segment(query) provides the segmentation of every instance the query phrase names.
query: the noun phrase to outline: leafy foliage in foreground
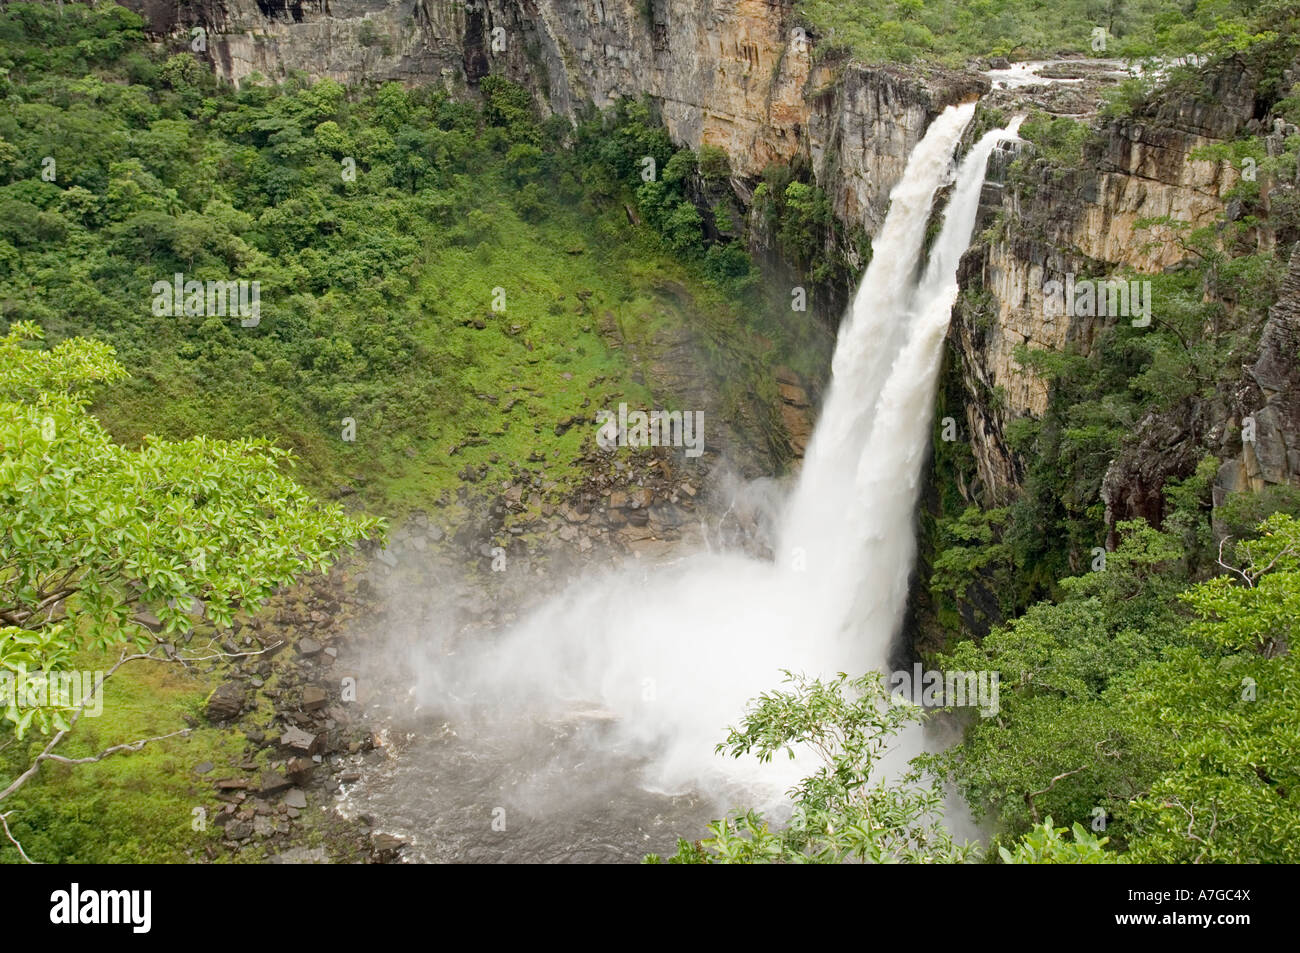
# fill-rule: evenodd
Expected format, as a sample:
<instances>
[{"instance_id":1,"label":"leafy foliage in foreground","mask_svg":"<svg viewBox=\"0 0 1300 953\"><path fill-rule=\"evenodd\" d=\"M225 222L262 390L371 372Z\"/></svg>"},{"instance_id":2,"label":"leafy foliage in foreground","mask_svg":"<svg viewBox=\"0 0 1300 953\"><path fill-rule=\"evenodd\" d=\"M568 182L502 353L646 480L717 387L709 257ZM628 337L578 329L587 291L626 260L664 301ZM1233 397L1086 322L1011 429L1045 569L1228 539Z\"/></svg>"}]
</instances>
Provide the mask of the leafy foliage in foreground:
<instances>
[{"instance_id":1,"label":"leafy foliage in foreground","mask_svg":"<svg viewBox=\"0 0 1300 953\"><path fill-rule=\"evenodd\" d=\"M827 681L786 673L790 689L764 694L749 708L740 726L717 749L734 757L753 755L766 764L778 753L812 752L821 765L790 792L795 807L789 822L775 831L761 815L751 810L710 824L711 837L692 843L682 839L669 863L786 863L895 862L918 863L961 862L972 856L972 848L955 843L939 820L943 794L934 782L924 782L919 772L909 772L898 781L886 782L872 776L899 731L920 720L920 708L886 693L876 672L851 680L844 674Z\"/></svg>"},{"instance_id":2,"label":"leafy foliage in foreground","mask_svg":"<svg viewBox=\"0 0 1300 953\"><path fill-rule=\"evenodd\" d=\"M1013 841L1040 825L1042 814L1091 826L1103 823L1113 846L1134 862L1275 862L1284 860L1300 831L1300 802L1297 798L1300 718L1292 700L1300 689L1300 670L1289 648L1300 590L1300 520L1278 513L1259 526L1260 538L1238 547L1234 570L1186 588L1175 570L1182 555L1177 539L1137 522L1123 525L1125 540L1101 571L1063 580L1064 600L1041 604L978 643L965 641L940 663L945 667L993 669L1002 672L1001 712L972 726L966 742L937 759L975 809L994 822L1002 839Z\"/></svg>"},{"instance_id":3,"label":"leafy foliage in foreground","mask_svg":"<svg viewBox=\"0 0 1300 953\"><path fill-rule=\"evenodd\" d=\"M66 666L75 653L87 648L103 650L134 641L141 652L154 645L154 633L140 621L142 613L156 613L156 627L169 635L188 629L195 615L228 627L236 610L256 608L277 589L305 573L327 569L338 550L379 529L376 519L348 517L337 505L320 505L282 470L291 463L286 452L257 439L227 443L200 437L180 442L152 440L136 451L115 444L87 409L86 385L121 379L125 373L108 346L73 338L48 351L25 347L42 336L34 325L18 322L0 342L0 623L0 666L12 672L22 667L45 676ZM19 707L11 697L4 716L19 737L32 725L42 731L67 729L66 706Z\"/></svg>"},{"instance_id":4,"label":"leafy foliage in foreground","mask_svg":"<svg viewBox=\"0 0 1300 953\"><path fill-rule=\"evenodd\" d=\"M1030 830L1012 851L1004 847L999 847L999 856L1005 864L1050 864L1054 863L1095 864L1114 863L1118 861L1115 854L1104 849L1109 839L1091 834L1076 821L1070 829L1053 827L1053 819L1049 816L1041 824Z\"/></svg>"}]
</instances>

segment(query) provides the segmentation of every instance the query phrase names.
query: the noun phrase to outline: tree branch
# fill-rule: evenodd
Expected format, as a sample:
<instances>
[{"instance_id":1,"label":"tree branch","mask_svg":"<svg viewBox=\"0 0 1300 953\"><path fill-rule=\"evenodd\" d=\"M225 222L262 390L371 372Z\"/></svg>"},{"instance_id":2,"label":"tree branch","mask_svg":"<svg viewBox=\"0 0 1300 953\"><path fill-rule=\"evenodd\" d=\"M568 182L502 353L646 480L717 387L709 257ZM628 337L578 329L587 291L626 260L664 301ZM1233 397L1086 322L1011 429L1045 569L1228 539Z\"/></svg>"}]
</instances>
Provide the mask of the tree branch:
<instances>
[{"instance_id":1,"label":"tree branch","mask_svg":"<svg viewBox=\"0 0 1300 953\"><path fill-rule=\"evenodd\" d=\"M1059 774L1052 779L1046 788L1033 792L1026 792L1024 797L1035 823L1040 821L1034 800L1037 797L1050 792L1058 782L1086 770L1087 765Z\"/></svg>"},{"instance_id":2,"label":"tree branch","mask_svg":"<svg viewBox=\"0 0 1300 953\"><path fill-rule=\"evenodd\" d=\"M44 759L61 763L74 765L98 762L111 755L120 751L139 751L145 744L181 735L187 735L192 729L188 727L170 733L112 746L96 755L82 758L69 758L52 753L43 755Z\"/></svg>"},{"instance_id":3,"label":"tree branch","mask_svg":"<svg viewBox=\"0 0 1300 953\"><path fill-rule=\"evenodd\" d=\"M113 746L96 756L82 759L71 759L51 753L75 727L86 708L103 686L121 667L129 662L146 659L161 662L178 662L182 664L219 658L230 658L260 655L278 647L283 642L279 642L260 650L238 653L221 652L200 656L163 658L148 652L128 655L124 653L95 686L84 698L70 720L68 727L56 733L43 750L25 771L0 793L0 802L14 793L36 774L44 760L70 764L77 764L94 762L116 752L126 750L136 751L149 742L186 734L193 729L185 728L169 734Z\"/></svg>"},{"instance_id":4,"label":"tree branch","mask_svg":"<svg viewBox=\"0 0 1300 953\"><path fill-rule=\"evenodd\" d=\"M1249 588L1254 588L1254 583L1246 573L1239 569L1224 562L1223 557L1223 551L1224 545L1233 537L1229 536L1225 536L1219 543L1217 562L1222 568L1241 577Z\"/></svg>"},{"instance_id":5,"label":"tree branch","mask_svg":"<svg viewBox=\"0 0 1300 953\"><path fill-rule=\"evenodd\" d=\"M3 826L6 837L13 843L22 859L29 864L38 864L39 862L33 861L25 852L21 844L12 834L7 823L8 814L0 814L0 826Z\"/></svg>"}]
</instances>

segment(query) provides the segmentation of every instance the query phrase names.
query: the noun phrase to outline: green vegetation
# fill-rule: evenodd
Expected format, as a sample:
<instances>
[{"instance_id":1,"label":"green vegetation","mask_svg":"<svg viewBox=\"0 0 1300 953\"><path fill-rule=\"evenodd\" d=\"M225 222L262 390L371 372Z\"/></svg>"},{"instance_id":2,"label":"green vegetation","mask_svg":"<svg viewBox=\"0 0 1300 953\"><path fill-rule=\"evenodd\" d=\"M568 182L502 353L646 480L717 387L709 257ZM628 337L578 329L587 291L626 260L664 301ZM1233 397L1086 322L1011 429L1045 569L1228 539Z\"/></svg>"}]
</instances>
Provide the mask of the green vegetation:
<instances>
[{"instance_id":1,"label":"green vegetation","mask_svg":"<svg viewBox=\"0 0 1300 953\"><path fill-rule=\"evenodd\" d=\"M103 684L102 715L83 718L57 749L63 757L91 758L113 745L155 737L139 750L117 754L96 762L72 765L48 760L26 786L0 803L13 834L33 861L45 863L171 863L202 859L210 845L216 858L221 829L210 823L222 805L214 797L211 778L192 774L192 767L206 760L223 767L245 761L246 738L234 728L199 727L182 736L174 733L199 720L210 686L206 677L175 664L141 661L124 668ZM27 767L51 739L31 734L21 742L11 741L0 756L0 776L6 784ZM72 656L69 664L83 671L108 671L121 654L89 651ZM8 842L0 850L0 863L17 863L22 860ZM196 817L202 817L209 823L196 826Z\"/></svg>"},{"instance_id":2,"label":"green vegetation","mask_svg":"<svg viewBox=\"0 0 1300 953\"><path fill-rule=\"evenodd\" d=\"M1265 0L1264 4L1237 0L1056 0L1050 3L1035 0L800 0L798 10L823 44L848 51L866 63L926 61L961 67L972 56L1003 56L1026 60L1071 52L1130 58L1208 54L1240 48L1266 30L1276 30L1296 14L1288 0Z\"/></svg>"},{"instance_id":3,"label":"green vegetation","mask_svg":"<svg viewBox=\"0 0 1300 953\"><path fill-rule=\"evenodd\" d=\"M1044 814L1101 826L1125 861L1175 863L1203 861L1249 863L1285 861L1300 825L1300 806L1295 797L1298 715L1289 700L1300 687L1295 657L1287 651L1300 607L1300 521L1280 513L1259 526L1260 538L1240 545L1233 572L1184 588L1178 566L1184 554L1175 538L1139 523L1125 524L1126 541L1107 559L1105 569L1061 581L1066 594L1058 603L1042 603L980 642L963 642L941 665L1001 671L1001 713L972 726L967 743L937 760L977 810L993 820L1003 842L1030 832Z\"/></svg>"},{"instance_id":4,"label":"green vegetation","mask_svg":"<svg viewBox=\"0 0 1300 953\"><path fill-rule=\"evenodd\" d=\"M1043 157L1051 167L1063 169L1077 168L1083 159L1083 147L1089 138L1089 127L1085 124L1066 117L1052 117L1045 114L1037 114L1026 119L1020 129L1020 137L1033 144L1037 155Z\"/></svg>"},{"instance_id":5,"label":"green vegetation","mask_svg":"<svg viewBox=\"0 0 1300 953\"><path fill-rule=\"evenodd\" d=\"M852 284L856 272L841 252L845 238L843 225L833 215L830 198L819 186L809 180L805 169L773 163L764 170L762 182L756 187L753 198L754 206L783 254L812 282ZM857 235L856 244L867 259L870 254L870 242L866 235Z\"/></svg>"},{"instance_id":6,"label":"green vegetation","mask_svg":"<svg viewBox=\"0 0 1300 953\"><path fill-rule=\"evenodd\" d=\"M163 859L189 831L194 794L176 759L197 752L228 761L232 740L224 733L208 733L200 745L179 746L177 717L198 708L208 685L187 672L157 672L179 666L153 633L179 638L203 616L210 625L228 626L236 612L254 611L279 588L330 565L339 550L381 528L375 519L347 517L337 505L320 505L286 474L287 454L260 441L151 440L138 451L115 444L87 409L89 385L120 380L126 372L103 342L72 338L49 350L30 347L41 337L39 327L20 321L0 341L0 586L0 668L6 741L0 748L0 809L11 832L44 832L36 843L66 859ZM151 741L159 745L142 757L111 760L115 750ZM85 827L107 820L117 835L110 850ZM148 794L129 809L112 794L123 789ZM88 774L70 780L71 759L91 759ZM60 791L58 798L41 797L37 778ZM89 795L66 801L69 789Z\"/></svg>"},{"instance_id":7,"label":"green vegetation","mask_svg":"<svg viewBox=\"0 0 1300 953\"><path fill-rule=\"evenodd\" d=\"M269 435L302 459L304 478L318 492L349 485L367 505L392 511L450 497L466 464L499 483L544 442L549 476L563 483L589 434L581 427L553 435L556 424L619 399L649 404L655 381L642 382L614 342L658 325L690 330L710 369L737 401L763 388L771 361L808 363L780 320L789 300L756 288L749 256L723 234L707 237L703 190L727 176L717 152L675 154L661 126L643 108L629 103L574 130L564 121L539 122L525 91L495 76L484 80L482 110L428 89L347 90L330 80L225 88L190 53L156 53L140 42L140 20L121 8L15 4L0 14L0 61L6 105L0 127L0 319L38 322L54 342L81 333L112 343L132 377L103 391L95 410L115 437L132 444L150 433L174 439L200 432L224 439ZM260 317L252 327L231 316L154 314L154 284L179 273L188 280L260 282ZM642 183L640 161L647 154L658 159L657 180ZM636 201L649 228L630 225L623 206ZM355 441L343 439L345 417L355 421Z\"/></svg>"},{"instance_id":8,"label":"green vegetation","mask_svg":"<svg viewBox=\"0 0 1300 953\"><path fill-rule=\"evenodd\" d=\"M0 17L0 673L23 673L47 690L36 706L6 698L0 754L0 817L28 850L47 860L176 860L212 845L189 822L204 797L188 766L233 763L245 746L235 730L179 728L199 719L212 674L169 664L160 640L227 625L381 527L312 495L357 490L360 507L392 513L438 502L456 519L466 467L494 488L528 462L543 463L559 494L569 487L589 433L570 424L622 399L645 405L673 400L635 351L686 340L748 439L781 453L772 422L739 411L777 412L770 366L781 362L812 376L827 356L810 321L790 321L788 290L767 287L745 250L725 154L676 148L649 104L627 100L577 123L538 117L528 92L495 75L483 79L481 106L394 84L351 90L327 80L223 87L190 53L147 46L138 16L113 5L10 3ZM971 506L953 487L976 483L970 450L940 445L933 465L947 477L925 524L932 614L946 630L939 666L1002 673L1000 712L970 723L965 742L889 784L871 778L890 739L920 713L887 698L877 678L806 680L761 697L718 750L763 758L811 747L821 766L793 790L794 819L779 827L750 810L717 821L706 840L680 843L672 863L959 862L978 856L936 824L941 780L952 781L995 834L985 859L1010 863L1280 861L1299 837L1295 622L1300 616L1300 492L1287 487L1211 505L1217 461L1204 446L1163 487L1162 523L1106 523L1101 480L1148 420L1192 422L1237 380L1280 282L1274 249L1300 239L1294 182L1300 136L1273 143L1251 132L1196 156L1244 169L1224 220L1199 229L1168 218L1137 223L1149 241L1177 244L1184 261L1147 279L1160 306L1149 328L1118 322L1060 353L1021 348L1015 359L1050 385L1046 412L1005 429L1024 474L1022 493L994 509ZM1093 29L1107 30L1107 54L1140 57L1198 52L1258 77L1257 116L1300 122L1300 98L1282 87L1296 50L1295 6L1282 0L910 1L805 2L799 8L826 47L885 62L1092 50ZM852 271L844 249L870 254L865 236L844 234L825 195L799 165L767 168L753 195L761 228L809 283L838 284ZM1099 142L1090 128L1039 114L1021 128L1033 147L1009 174L1022 199L1073 186ZM210 313L207 301L182 293L177 314L158 301L176 274L185 282L257 282L257 314ZM80 703L49 688L82 669L109 671L101 717L82 719ZM1149 80L1120 85L1103 117L1152 116L1159 108ZM959 304L974 328L987 326L988 296L972 288ZM1205 97L1203 72L1185 66L1162 81ZM146 740L128 756L99 757L114 746ZM0 860L21 859L5 839Z\"/></svg>"},{"instance_id":9,"label":"green vegetation","mask_svg":"<svg viewBox=\"0 0 1300 953\"><path fill-rule=\"evenodd\" d=\"M1239 139L1200 150L1194 158L1228 162L1253 174L1240 176L1228 199L1237 206L1232 216L1199 228L1166 217L1135 223L1145 250L1172 245L1182 254L1179 265L1154 274L1120 274L1095 267L1075 277L1150 281L1150 300L1157 303L1147 328L1124 321L1103 323L1091 340L1056 351L1019 347L1014 359L1050 386L1046 413L1007 421L1006 441L1026 469L1019 498L982 517L968 512L964 502L947 498L929 538L938 551L930 584L945 621L980 616L996 623L1057 592L1055 581L1089 566L1094 549L1107 541L1100 485L1109 467L1135 442L1140 422L1154 414L1174 422L1192 420L1221 398L1253 356L1268 309L1278 292L1283 269L1274 251L1300 238L1300 217L1293 189L1275 187L1293 180L1300 141L1292 137L1271 157L1259 136L1244 133ZM1021 132L1034 147L1012 165L1008 178L1025 203L1036 202L1039 190L1048 190L1046 202L1082 188L1081 171L1099 147L1098 131L1073 120L1039 114L1026 119ZM1207 447L1197 453L1202 468L1166 485L1165 527L1181 526L1188 581L1215 570L1207 518L1213 468ZM1250 535L1257 523L1277 509L1300 515L1295 492L1279 487L1266 496L1231 500L1216 516L1235 536ZM1239 69L1238 60L1250 63L1275 98L1261 104L1284 116L1292 107L1269 78L1268 65L1294 55L1300 32L1258 43L1221 68ZM936 463L964 486L975 480L973 459L944 449ZM978 289L968 289L958 304L974 327L984 326L987 303ZM982 521L996 521L995 550L972 530ZM1167 93L1155 93L1137 108L1153 110ZM1036 211L1016 224L1020 230L1032 229ZM1005 216L996 229L1004 239L1010 226ZM992 592L999 611L989 613Z\"/></svg>"}]
</instances>

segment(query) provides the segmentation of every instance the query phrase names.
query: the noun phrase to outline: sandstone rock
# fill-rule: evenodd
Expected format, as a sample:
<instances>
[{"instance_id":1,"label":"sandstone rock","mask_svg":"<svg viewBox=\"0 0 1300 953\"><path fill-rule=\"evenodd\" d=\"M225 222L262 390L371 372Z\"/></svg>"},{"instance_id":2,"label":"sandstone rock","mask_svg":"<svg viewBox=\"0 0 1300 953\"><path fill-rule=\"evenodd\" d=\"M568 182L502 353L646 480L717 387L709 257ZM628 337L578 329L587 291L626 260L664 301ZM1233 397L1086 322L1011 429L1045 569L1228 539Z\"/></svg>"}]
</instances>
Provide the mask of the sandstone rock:
<instances>
[{"instance_id":1,"label":"sandstone rock","mask_svg":"<svg viewBox=\"0 0 1300 953\"><path fill-rule=\"evenodd\" d=\"M133 619L155 634L160 633L163 628L163 624L159 618L152 612L148 610L138 611Z\"/></svg>"},{"instance_id":2,"label":"sandstone rock","mask_svg":"<svg viewBox=\"0 0 1300 953\"><path fill-rule=\"evenodd\" d=\"M254 829L253 824L247 821L237 820L227 824L224 829L226 837L231 840L238 841L243 841L249 839L253 834Z\"/></svg>"},{"instance_id":3,"label":"sandstone rock","mask_svg":"<svg viewBox=\"0 0 1300 953\"><path fill-rule=\"evenodd\" d=\"M269 797L291 788L291 783L285 776L273 771L264 771L261 776L261 781L258 794L262 797Z\"/></svg>"},{"instance_id":4,"label":"sandstone rock","mask_svg":"<svg viewBox=\"0 0 1300 953\"><path fill-rule=\"evenodd\" d=\"M329 863L328 851L323 847L312 848L296 847L274 855L268 859L268 863L275 864L325 864Z\"/></svg>"},{"instance_id":5,"label":"sandstone rock","mask_svg":"<svg viewBox=\"0 0 1300 953\"><path fill-rule=\"evenodd\" d=\"M307 755L316 754L320 747L319 737L296 727L290 727L280 736L280 745Z\"/></svg>"},{"instance_id":6,"label":"sandstone rock","mask_svg":"<svg viewBox=\"0 0 1300 953\"><path fill-rule=\"evenodd\" d=\"M309 758L299 756L291 758L286 765L286 774L289 780L298 785L307 783L310 779L316 765L314 761Z\"/></svg>"},{"instance_id":7,"label":"sandstone rock","mask_svg":"<svg viewBox=\"0 0 1300 953\"><path fill-rule=\"evenodd\" d=\"M328 693L322 688L315 686L309 686L303 689L302 698L302 708L306 711L313 711L323 708L328 704L329 698Z\"/></svg>"},{"instance_id":8,"label":"sandstone rock","mask_svg":"<svg viewBox=\"0 0 1300 953\"><path fill-rule=\"evenodd\" d=\"M372 835L372 848L377 858L386 860L395 858L406 845L402 839L394 835L383 833Z\"/></svg>"},{"instance_id":9,"label":"sandstone rock","mask_svg":"<svg viewBox=\"0 0 1300 953\"><path fill-rule=\"evenodd\" d=\"M237 717L242 711L246 701L245 689L235 681L229 681L220 685L208 699L205 712L209 720L219 723Z\"/></svg>"}]
</instances>

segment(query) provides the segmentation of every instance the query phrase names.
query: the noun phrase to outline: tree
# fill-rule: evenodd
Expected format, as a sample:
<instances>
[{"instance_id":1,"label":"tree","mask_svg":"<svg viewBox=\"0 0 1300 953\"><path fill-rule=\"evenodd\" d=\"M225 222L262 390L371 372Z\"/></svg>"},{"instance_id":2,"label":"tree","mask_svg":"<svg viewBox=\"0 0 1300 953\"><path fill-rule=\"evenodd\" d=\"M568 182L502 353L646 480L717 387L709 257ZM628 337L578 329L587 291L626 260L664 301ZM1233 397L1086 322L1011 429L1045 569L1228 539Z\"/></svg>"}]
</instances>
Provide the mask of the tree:
<instances>
[{"instance_id":1,"label":"tree","mask_svg":"<svg viewBox=\"0 0 1300 953\"><path fill-rule=\"evenodd\" d=\"M292 463L287 453L262 440L217 441L201 437L175 442L148 438L139 450L117 445L87 409L87 384L119 381L126 375L108 344L75 338L47 350L24 346L43 337L37 325L20 321L0 342L0 672L36 680L38 690L59 682L74 653L89 648L122 651L110 675L128 661L177 657L166 638L189 628L198 617L228 627L237 611L253 609L304 573L328 568L339 549L382 529L376 519L347 517L337 505L321 505L281 470ZM91 699L37 690L38 704L26 705L18 692L8 692L3 718L18 737L33 729L54 736L27 771L0 786L0 802L33 777L43 760L61 760L54 752ZM103 753L129 750L143 742L128 742Z\"/></svg>"},{"instance_id":2,"label":"tree","mask_svg":"<svg viewBox=\"0 0 1300 953\"><path fill-rule=\"evenodd\" d=\"M1300 523L1291 515L1276 513L1259 526L1260 538L1244 542L1238 547L1245 565L1236 567L1224 562L1221 543L1219 564L1228 572L1189 590L1182 598L1198 616L1193 631L1217 644L1233 649L1252 649L1270 657L1293 644L1300 619Z\"/></svg>"},{"instance_id":3,"label":"tree","mask_svg":"<svg viewBox=\"0 0 1300 953\"><path fill-rule=\"evenodd\" d=\"M982 719L969 728L966 741L937 758L938 766L953 778L977 815L994 818L1003 836L1019 838L1049 815L1070 823L1114 816L1173 764L1168 735L1153 729L1149 719L1136 719L1119 703L1128 691L1124 679L1140 666L1191 640L1177 609L1176 594L1185 583L1177 571L1183 553L1174 538L1137 521L1120 523L1121 543L1097 570L1061 580L1062 601L1040 603L978 642L964 641L939 660L940 669L999 671L1001 678L1001 708L996 719Z\"/></svg>"},{"instance_id":4,"label":"tree","mask_svg":"<svg viewBox=\"0 0 1300 953\"><path fill-rule=\"evenodd\" d=\"M1146 666L1136 674L1128 702L1129 716L1152 724L1155 730L1175 739L1175 766L1131 806L1133 834L1130 844L1131 857L1138 862L1181 863L1217 862L1254 863L1290 861L1300 830L1300 718L1294 700L1300 692L1300 661L1291 651L1300 598L1300 522L1290 515L1276 514L1260 524L1261 537L1239 546L1240 566L1220 560L1227 573L1190 588L1181 598L1198 616L1192 631L1206 643L1205 651L1180 650L1163 664Z\"/></svg>"},{"instance_id":5,"label":"tree","mask_svg":"<svg viewBox=\"0 0 1300 953\"><path fill-rule=\"evenodd\" d=\"M1143 720L1172 741L1174 764L1124 809L1128 860L1139 863L1285 863L1294 860L1294 846L1300 837L1300 719L1293 699L1300 693L1300 665L1294 654L1270 659L1251 652L1210 658L1184 649L1136 674L1124 708L1125 717Z\"/></svg>"},{"instance_id":6,"label":"tree","mask_svg":"<svg viewBox=\"0 0 1300 953\"><path fill-rule=\"evenodd\" d=\"M1126 861L1161 863L1282 861L1300 833L1300 807L1294 793L1300 783L1300 720L1292 700L1300 688L1300 666L1289 650L1300 598L1300 520L1278 513L1259 525L1260 538L1238 545L1239 565L1220 555L1225 574L1187 588L1174 535L1158 533L1138 522L1120 525L1128 536L1102 570L1062 581L1067 598L1057 604L1042 603L978 643L963 643L942 663L945 668L992 668L1002 673L1000 715L972 726L964 743L939 758L975 810L997 818L1001 835L1054 848L1042 815L1101 825ZM1180 604L1192 609L1191 620L1178 611Z\"/></svg>"},{"instance_id":7,"label":"tree","mask_svg":"<svg viewBox=\"0 0 1300 953\"><path fill-rule=\"evenodd\" d=\"M789 791L795 807L788 825L774 831L762 815L752 810L720 819L709 826L712 837L693 843L681 839L669 863L717 863L962 862L973 855L973 848L955 843L938 819L943 795L937 784L923 782L920 772L909 772L897 782L886 782L872 776L893 739L903 727L921 719L920 707L891 696L882 687L880 674L873 672L851 681L844 673L828 681L787 673L786 683L794 688L762 695L717 750L737 757L754 754L765 764L781 751L793 758L797 747L815 754L821 766ZM661 862L653 854L646 861Z\"/></svg>"}]
</instances>

